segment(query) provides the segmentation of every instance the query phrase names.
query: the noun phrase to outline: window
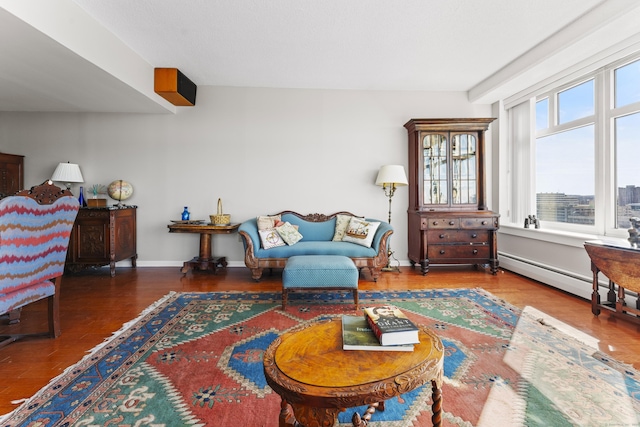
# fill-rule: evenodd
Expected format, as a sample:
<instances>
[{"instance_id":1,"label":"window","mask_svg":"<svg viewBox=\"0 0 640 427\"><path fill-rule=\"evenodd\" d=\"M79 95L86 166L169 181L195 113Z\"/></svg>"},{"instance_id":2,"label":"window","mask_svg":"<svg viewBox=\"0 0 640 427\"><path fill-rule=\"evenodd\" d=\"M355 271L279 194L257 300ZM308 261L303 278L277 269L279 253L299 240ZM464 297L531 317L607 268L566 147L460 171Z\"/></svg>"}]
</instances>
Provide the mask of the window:
<instances>
[{"instance_id":1,"label":"window","mask_svg":"<svg viewBox=\"0 0 640 427\"><path fill-rule=\"evenodd\" d=\"M535 213L547 229L577 231L600 235L626 236L630 217L640 217L640 76L640 60L637 54L635 58L616 62L574 81L555 87L548 86L526 102L516 105L509 109L512 142L511 171L511 221L520 225L528 214ZM529 133L522 130L522 123L529 126Z\"/></svg>"},{"instance_id":2,"label":"window","mask_svg":"<svg viewBox=\"0 0 640 427\"><path fill-rule=\"evenodd\" d=\"M586 225L595 225L595 77L589 80L545 94L542 99L536 102L535 181L535 212L539 220L546 222ZM557 110L556 114L549 113Z\"/></svg>"},{"instance_id":3,"label":"window","mask_svg":"<svg viewBox=\"0 0 640 427\"><path fill-rule=\"evenodd\" d=\"M537 217L542 221L549 221L566 223L594 225L594 185L595 181L594 160L594 125L579 128L541 138L536 139L536 207Z\"/></svg>"},{"instance_id":4,"label":"window","mask_svg":"<svg viewBox=\"0 0 640 427\"><path fill-rule=\"evenodd\" d=\"M558 124L564 124L575 120L594 115L594 80L592 79L579 85L558 93Z\"/></svg>"},{"instance_id":5,"label":"window","mask_svg":"<svg viewBox=\"0 0 640 427\"><path fill-rule=\"evenodd\" d=\"M640 102L640 59L630 64L618 68L614 71L615 77L615 106L616 108L635 103Z\"/></svg>"},{"instance_id":6,"label":"window","mask_svg":"<svg viewBox=\"0 0 640 427\"><path fill-rule=\"evenodd\" d=\"M638 172L640 156L640 60L630 63L613 70L614 80L614 107L612 111L614 145L615 149L615 187L617 191L616 198L616 227L625 229L630 227L629 218L634 217L640 217L640 176Z\"/></svg>"},{"instance_id":7,"label":"window","mask_svg":"<svg viewBox=\"0 0 640 427\"><path fill-rule=\"evenodd\" d=\"M549 114L549 102L548 98L545 98L536 102L536 130L545 129L549 128L549 122L548 118Z\"/></svg>"},{"instance_id":8,"label":"window","mask_svg":"<svg viewBox=\"0 0 640 427\"><path fill-rule=\"evenodd\" d=\"M640 217L640 174L638 172L640 157L640 113L631 114L631 115L615 118L616 160L616 186L618 191L617 196L617 224L618 228L629 228L630 224L629 217Z\"/></svg>"}]
</instances>

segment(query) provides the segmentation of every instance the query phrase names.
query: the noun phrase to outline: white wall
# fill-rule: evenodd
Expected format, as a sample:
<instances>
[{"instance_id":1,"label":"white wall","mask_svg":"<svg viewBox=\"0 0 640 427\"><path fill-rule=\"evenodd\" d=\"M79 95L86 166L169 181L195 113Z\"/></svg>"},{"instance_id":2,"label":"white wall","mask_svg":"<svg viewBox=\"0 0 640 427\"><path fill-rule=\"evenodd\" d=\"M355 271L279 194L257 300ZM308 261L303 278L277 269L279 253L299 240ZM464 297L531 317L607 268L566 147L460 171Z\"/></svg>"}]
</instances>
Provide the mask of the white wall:
<instances>
[{"instance_id":1,"label":"white wall","mask_svg":"<svg viewBox=\"0 0 640 427\"><path fill-rule=\"evenodd\" d=\"M134 185L134 196L126 203L138 205L138 265L178 265L197 254L198 235L168 234L167 225L171 219L178 219L184 206L188 206L194 219L205 219L216 210L217 199L222 198L225 213L229 213L233 222L240 222L251 217L289 209L304 213L333 213L341 210L387 220L388 204L382 190L373 184L379 167L385 164L407 164L407 134L403 125L411 118L444 117L491 117L491 105L472 105L464 92L395 92L199 87L196 106L178 108L178 114L31 113L0 113L0 151L25 155L25 183L28 188L48 179L59 162L68 161L80 164L87 186L125 179ZM400 188L394 197L392 225L395 229L392 245L398 259L407 265L407 190ZM214 255L226 255L231 266L244 266L242 248L237 235L213 236ZM488 134L487 149L491 157L491 138ZM490 181L487 186L489 202L492 198Z\"/></svg>"}]
</instances>

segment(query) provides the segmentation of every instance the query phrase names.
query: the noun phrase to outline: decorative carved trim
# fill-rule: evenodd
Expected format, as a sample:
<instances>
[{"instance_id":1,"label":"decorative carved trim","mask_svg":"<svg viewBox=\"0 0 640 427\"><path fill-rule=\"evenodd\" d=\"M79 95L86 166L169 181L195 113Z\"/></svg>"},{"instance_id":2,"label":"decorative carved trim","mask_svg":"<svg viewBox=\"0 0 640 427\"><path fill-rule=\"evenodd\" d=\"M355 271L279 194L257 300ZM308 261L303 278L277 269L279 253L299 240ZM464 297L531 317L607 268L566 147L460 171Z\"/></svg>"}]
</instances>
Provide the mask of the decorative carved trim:
<instances>
[{"instance_id":1,"label":"decorative carved trim","mask_svg":"<svg viewBox=\"0 0 640 427\"><path fill-rule=\"evenodd\" d=\"M317 213L313 213L305 215L292 211L283 211L275 215L291 214L296 216L301 219L311 222L324 222L329 220L335 217L339 214L349 215L352 216L357 216L349 212L343 211L338 212L328 215Z\"/></svg>"},{"instance_id":2,"label":"decorative carved trim","mask_svg":"<svg viewBox=\"0 0 640 427\"><path fill-rule=\"evenodd\" d=\"M29 189L22 190L15 194L15 196L23 196L31 198L41 205L48 205L52 204L57 200L65 196L69 196L73 197L72 193L65 189L64 190L54 185L52 181L48 180L38 186L34 186Z\"/></svg>"}]
</instances>

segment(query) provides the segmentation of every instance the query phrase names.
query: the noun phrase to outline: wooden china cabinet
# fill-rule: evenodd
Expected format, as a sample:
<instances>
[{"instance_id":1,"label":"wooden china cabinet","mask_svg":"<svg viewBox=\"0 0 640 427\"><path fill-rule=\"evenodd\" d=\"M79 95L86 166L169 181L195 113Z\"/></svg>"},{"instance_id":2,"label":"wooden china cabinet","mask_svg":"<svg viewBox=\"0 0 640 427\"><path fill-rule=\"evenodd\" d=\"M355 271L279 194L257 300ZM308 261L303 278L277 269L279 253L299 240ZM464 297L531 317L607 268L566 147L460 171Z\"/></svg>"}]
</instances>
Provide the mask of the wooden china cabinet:
<instances>
[{"instance_id":1,"label":"wooden china cabinet","mask_svg":"<svg viewBox=\"0 0 640 427\"><path fill-rule=\"evenodd\" d=\"M7 196L12 195L23 189L24 183L24 156L2 153L0 153L0 199Z\"/></svg>"},{"instance_id":2,"label":"wooden china cabinet","mask_svg":"<svg viewBox=\"0 0 640 427\"><path fill-rule=\"evenodd\" d=\"M486 205L484 151L485 132L494 118L467 118L463 119L411 119L404 125L408 132L409 152L408 256L412 265L420 264L423 275L427 274L430 264L458 264L489 265L492 273L496 275L498 267L496 234L499 227L499 215L488 210Z\"/></svg>"}]
</instances>

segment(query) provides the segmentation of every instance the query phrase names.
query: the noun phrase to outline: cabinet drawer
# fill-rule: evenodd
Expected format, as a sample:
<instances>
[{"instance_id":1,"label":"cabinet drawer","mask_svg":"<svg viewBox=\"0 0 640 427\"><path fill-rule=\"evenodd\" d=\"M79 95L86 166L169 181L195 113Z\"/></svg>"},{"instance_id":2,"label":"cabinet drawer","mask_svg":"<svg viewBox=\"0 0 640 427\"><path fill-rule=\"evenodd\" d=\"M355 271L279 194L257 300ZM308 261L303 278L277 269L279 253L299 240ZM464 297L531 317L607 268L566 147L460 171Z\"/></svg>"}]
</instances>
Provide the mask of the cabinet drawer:
<instances>
[{"instance_id":1,"label":"cabinet drawer","mask_svg":"<svg viewBox=\"0 0 640 427\"><path fill-rule=\"evenodd\" d=\"M427 253L430 262L435 262L436 259L461 258L471 259L475 258L482 259L489 259L490 255L490 247L487 245L429 245Z\"/></svg>"},{"instance_id":2,"label":"cabinet drawer","mask_svg":"<svg viewBox=\"0 0 640 427\"><path fill-rule=\"evenodd\" d=\"M497 228L497 218L493 217L485 217L481 218L475 217L469 218L460 218L460 227L464 229L492 229Z\"/></svg>"},{"instance_id":3,"label":"cabinet drawer","mask_svg":"<svg viewBox=\"0 0 640 427\"><path fill-rule=\"evenodd\" d=\"M483 230L449 230L443 229L441 230L431 230L427 232L427 236L429 244L450 243L485 244L489 242L489 231Z\"/></svg>"},{"instance_id":4,"label":"cabinet drawer","mask_svg":"<svg viewBox=\"0 0 640 427\"><path fill-rule=\"evenodd\" d=\"M456 229L460 227L460 223L459 218L440 218L432 217L430 218L422 218L423 228L430 229Z\"/></svg>"}]
</instances>

